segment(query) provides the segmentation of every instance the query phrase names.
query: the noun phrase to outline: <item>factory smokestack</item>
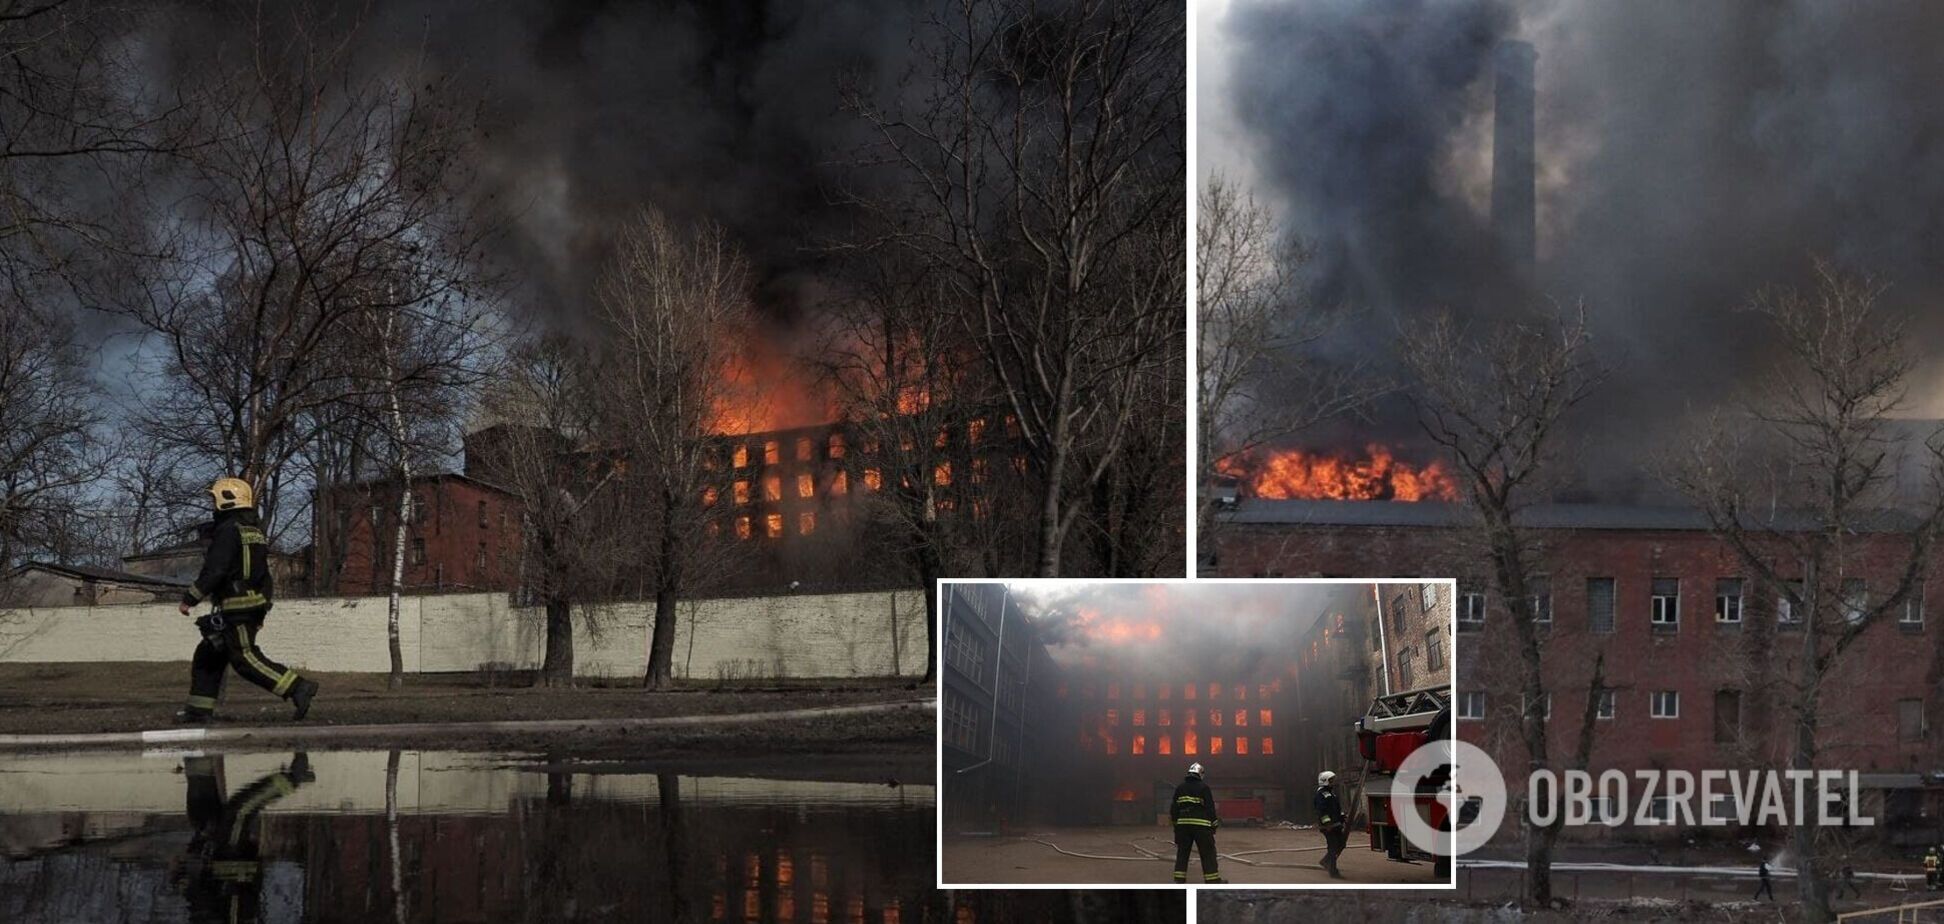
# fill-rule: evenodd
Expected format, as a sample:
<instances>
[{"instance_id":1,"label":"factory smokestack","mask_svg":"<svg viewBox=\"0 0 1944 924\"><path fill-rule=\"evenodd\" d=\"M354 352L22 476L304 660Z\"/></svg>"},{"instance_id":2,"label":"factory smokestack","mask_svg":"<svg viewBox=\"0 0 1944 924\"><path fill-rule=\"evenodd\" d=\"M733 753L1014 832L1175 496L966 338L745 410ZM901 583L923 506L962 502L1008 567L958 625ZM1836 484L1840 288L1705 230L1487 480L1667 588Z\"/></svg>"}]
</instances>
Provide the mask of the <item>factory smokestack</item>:
<instances>
[{"instance_id":1,"label":"factory smokestack","mask_svg":"<svg viewBox=\"0 0 1944 924\"><path fill-rule=\"evenodd\" d=\"M1495 95L1491 221L1508 264L1524 277L1529 279L1535 260L1535 128L1534 124L1536 51L1530 43L1506 40L1497 46L1495 57Z\"/></svg>"}]
</instances>

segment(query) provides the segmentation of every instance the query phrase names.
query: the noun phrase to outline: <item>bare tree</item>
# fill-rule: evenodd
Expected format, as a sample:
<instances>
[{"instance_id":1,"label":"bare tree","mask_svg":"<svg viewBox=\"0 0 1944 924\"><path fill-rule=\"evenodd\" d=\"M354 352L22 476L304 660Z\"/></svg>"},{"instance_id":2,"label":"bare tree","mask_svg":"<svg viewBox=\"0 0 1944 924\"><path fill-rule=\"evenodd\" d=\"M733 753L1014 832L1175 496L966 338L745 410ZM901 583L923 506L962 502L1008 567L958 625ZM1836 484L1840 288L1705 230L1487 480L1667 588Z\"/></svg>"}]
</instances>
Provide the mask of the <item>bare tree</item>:
<instances>
[{"instance_id":1,"label":"bare tree","mask_svg":"<svg viewBox=\"0 0 1944 924\"><path fill-rule=\"evenodd\" d=\"M1541 559L1537 537L1518 523L1521 512L1540 496L1551 464L1559 450L1561 422L1596 386L1604 375L1588 355L1589 336L1581 313L1557 323L1545 320L1511 321L1481 336L1471 336L1445 315L1404 334L1403 359L1415 382L1410 392L1422 431L1450 457L1474 522L1475 540L1486 561L1515 637L1522 707L1522 736L1533 772L1550 767L1545 707L1546 687L1541 657L1546 635L1535 602L1535 563ZM1552 904L1550 862L1559 824L1527 829L1528 900L1541 908ZM1591 749L1590 722L1582 727L1581 761ZM1591 696L1596 696L1601 674L1596 666Z\"/></svg>"},{"instance_id":2,"label":"bare tree","mask_svg":"<svg viewBox=\"0 0 1944 924\"><path fill-rule=\"evenodd\" d=\"M0 568L11 568L27 555L48 553L64 545L64 537L85 504L84 491L106 474L112 461L94 389L68 328L37 308L10 303L0 310Z\"/></svg>"},{"instance_id":3,"label":"bare tree","mask_svg":"<svg viewBox=\"0 0 1944 924\"><path fill-rule=\"evenodd\" d=\"M1154 248L1168 237L1141 233L1152 226L1181 239L1184 177L1185 13L1171 0L1082 0L1054 7L1029 0L959 0L925 26L915 43L919 66L888 105L858 90L848 100L875 132L882 193L860 202L885 219L895 239L937 268L956 292L964 329L982 352L1016 419L1039 484L1035 567L1040 576L1059 576L1064 546L1093 485L1108 477L1135 429L1142 376L1180 336L1182 247Z\"/></svg>"},{"instance_id":4,"label":"bare tree","mask_svg":"<svg viewBox=\"0 0 1944 924\"><path fill-rule=\"evenodd\" d=\"M1361 366L1331 367L1318 361L1309 350L1336 325L1337 313L1313 304L1302 291L1302 273L1312 256L1303 243L1279 227L1266 208L1218 174L1203 183L1198 196L1196 269L1197 301L1197 468L1203 491L1198 495L1197 517L1203 544L1212 550L1220 522L1212 514L1215 499L1205 489L1220 460L1249 453L1329 419L1361 409L1380 391L1376 378Z\"/></svg>"},{"instance_id":5,"label":"bare tree","mask_svg":"<svg viewBox=\"0 0 1944 924\"><path fill-rule=\"evenodd\" d=\"M979 444L1001 439L1002 423L978 415L995 408L991 394L978 386L982 361L965 343L957 322L942 303L956 293L896 251L866 253L851 275L849 290L829 311L830 324L819 352L823 375L832 384L841 416L862 444L866 458L848 489L866 496L865 512L888 525L885 543L908 567L925 592L928 638L936 639L936 580L956 571L961 551L955 544L950 511L982 522L991 515L991 484L998 476ZM936 650L928 652L924 682L932 682L936 666Z\"/></svg>"},{"instance_id":6,"label":"bare tree","mask_svg":"<svg viewBox=\"0 0 1944 924\"><path fill-rule=\"evenodd\" d=\"M1817 260L1813 288L1775 288L1757 294L1745 308L1774 335L1786 360L1764 378L1742 422L1713 420L1674 471L1674 481L1705 511L1714 532L1726 542L1766 596L1786 603L1790 629L1800 629L1793 654L1778 646L1785 665L1769 670L1785 697L1789 726L1786 766L1804 771L1817 767L1830 706L1823 698L1860 637L1891 619L1921 590L1944 518L1944 434L1932 433L1921 449L1925 486L1900 497L1895 489L1900 442L1891 420L1903 406L1913 365L1904 322L1879 310L1884 283ZM1823 879L1818 825L1804 823L1791 830L1798 893L1812 920L1833 920L1827 883ZM1894 568L1887 593L1868 594L1869 559L1887 553Z\"/></svg>"},{"instance_id":7,"label":"bare tree","mask_svg":"<svg viewBox=\"0 0 1944 924\"><path fill-rule=\"evenodd\" d=\"M625 470L621 502L631 513L628 538L639 550L643 581L656 600L645 684L655 690L670 688L679 602L706 571L705 557L722 552L726 543L710 541L709 528L722 529L718 506L710 500L722 448L716 436L718 419L731 397L747 397L752 386L737 360L738 332L750 329L752 284L749 266L722 228L706 220L679 227L661 211L649 209L634 217L621 231L613 264L601 281L595 298L602 337L593 357L601 390L599 433Z\"/></svg>"},{"instance_id":8,"label":"bare tree","mask_svg":"<svg viewBox=\"0 0 1944 924\"><path fill-rule=\"evenodd\" d=\"M187 78L196 105L183 118L194 119L207 140L175 156L157 185L171 192L134 219L146 223L152 252L124 267L132 281L100 294L104 304L146 329L159 359L154 370L167 384L143 410L147 437L201 459L208 470L236 474L254 483L266 528L276 535L301 519L280 508L284 489L299 486L288 463L315 440L331 406L384 395L388 382L412 381L426 370L403 368L373 376L359 333L380 327L383 317L467 306L482 282L476 255L486 231L463 207L472 114L455 86L405 66L397 73L354 75L348 31L314 21L301 9L255 10L253 53L240 68L226 67L224 58Z\"/></svg>"},{"instance_id":9,"label":"bare tree","mask_svg":"<svg viewBox=\"0 0 1944 924\"><path fill-rule=\"evenodd\" d=\"M595 432L593 366L582 347L563 337L547 336L514 348L485 400L485 410L500 429L489 451L476 461L484 476L520 500L523 530L519 564L520 600L538 602L544 610L545 636L541 684L567 687L574 678L574 620L577 609L584 620L593 619L592 603L606 592L628 560L618 536L613 482L619 470L611 456L578 463L573 450Z\"/></svg>"}]
</instances>

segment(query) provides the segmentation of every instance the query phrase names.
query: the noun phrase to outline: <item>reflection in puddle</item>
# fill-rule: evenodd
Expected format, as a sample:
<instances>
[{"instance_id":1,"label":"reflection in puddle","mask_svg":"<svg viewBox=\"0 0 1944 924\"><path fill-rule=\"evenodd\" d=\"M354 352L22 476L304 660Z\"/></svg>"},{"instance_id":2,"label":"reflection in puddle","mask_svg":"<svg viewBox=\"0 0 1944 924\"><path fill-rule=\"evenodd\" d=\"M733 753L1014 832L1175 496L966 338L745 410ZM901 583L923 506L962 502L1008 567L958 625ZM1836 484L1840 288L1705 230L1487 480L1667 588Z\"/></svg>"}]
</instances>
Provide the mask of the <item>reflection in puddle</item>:
<instances>
[{"instance_id":1,"label":"reflection in puddle","mask_svg":"<svg viewBox=\"0 0 1944 924\"><path fill-rule=\"evenodd\" d=\"M410 752L334 753L314 755L8 758L0 774L0 920L97 921L388 921L643 920L892 924L940 919L935 891L932 788L861 782L713 777L699 774L535 772L512 768L491 756Z\"/></svg>"}]
</instances>

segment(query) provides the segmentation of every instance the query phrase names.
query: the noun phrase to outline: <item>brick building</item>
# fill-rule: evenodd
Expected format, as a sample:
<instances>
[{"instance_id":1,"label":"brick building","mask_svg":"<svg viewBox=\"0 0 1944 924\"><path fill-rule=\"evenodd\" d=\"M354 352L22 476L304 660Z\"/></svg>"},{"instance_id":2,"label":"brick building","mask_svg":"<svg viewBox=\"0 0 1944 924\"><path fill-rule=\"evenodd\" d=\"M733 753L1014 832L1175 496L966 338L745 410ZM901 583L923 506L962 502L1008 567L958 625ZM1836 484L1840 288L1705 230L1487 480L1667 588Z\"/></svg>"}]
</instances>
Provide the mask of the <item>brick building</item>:
<instances>
[{"instance_id":1,"label":"brick building","mask_svg":"<svg viewBox=\"0 0 1944 924\"><path fill-rule=\"evenodd\" d=\"M505 490L466 474L433 474L412 479L413 515L407 530L403 585L407 593L479 591L510 591L518 585L522 536L521 508L517 498ZM331 586L319 588L323 592L353 596L389 593L398 510L398 483L391 479L339 486L315 509L334 512L335 523L316 526L314 547L334 551ZM312 569L322 581L327 570L325 561Z\"/></svg>"},{"instance_id":2,"label":"brick building","mask_svg":"<svg viewBox=\"0 0 1944 924\"><path fill-rule=\"evenodd\" d=\"M1440 582L1384 582L1358 586L1364 590L1351 603L1318 619L1298 641L1298 669L1294 675L1294 706L1289 737L1294 744L1291 771L1294 778L1311 781L1325 769L1339 774L1347 806L1359 807L1360 759L1353 730L1376 696L1450 683L1453 674L1452 585ZM1290 816L1308 823L1316 823L1307 801L1292 806Z\"/></svg>"},{"instance_id":3,"label":"brick building","mask_svg":"<svg viewBox=\"0 0 1944 924\"><path fill-rule=\"evenodd\" d=\"M1047 738L1062 726L1057 712L1044 708L1061 683L1060 672L1034 628L1002 583L949 583L940 598L943 645L940 665L942 798L946 825L978 825L1027 819L1049 809L1049 793L1038 774L1027 774L1027 755L1045 755Z\"/></svg>"},{"instance_id":4,"label":"brick building","mask_svg":"<svg viewBox=\"0 0 1944 924\"><path fill-rule=\"evenodd\" d=\"M1538 537L1538 580L1531 606L1544 616L1545 713L1555 762L1568 758L1589 698L1596 697L1592 765L1618 769L1745 769L1784 766L1790 731L1785 689L1803 626L1779 600L1763 598L1733 553L1694 510L1594 505L1551 505L1528 510L1521 524ZM1226 576L1391 574L1456 577L1458 727L1460 737L1483 746L1508 770L1525 763L1516 725L1523 709L1504 601L1495 599L1482 555L1471 545L1463 509L1448 504L1245 500L1225 512L1211 569ZM1892 619L1868 626L1832 676L1822 708L1821 761L1824 767L1857 770L1886 839L1902 844L1944 837L1944 743L1936 727L1944 699L1944 637L1918 595ZM1908 544L1888 530L1850 536L1851 570L1842 587L1861 602L1895 584ZM1590 683L1595 657L1603 657L1605 680L1598 691Z\"/></svg>"}]
</instances>

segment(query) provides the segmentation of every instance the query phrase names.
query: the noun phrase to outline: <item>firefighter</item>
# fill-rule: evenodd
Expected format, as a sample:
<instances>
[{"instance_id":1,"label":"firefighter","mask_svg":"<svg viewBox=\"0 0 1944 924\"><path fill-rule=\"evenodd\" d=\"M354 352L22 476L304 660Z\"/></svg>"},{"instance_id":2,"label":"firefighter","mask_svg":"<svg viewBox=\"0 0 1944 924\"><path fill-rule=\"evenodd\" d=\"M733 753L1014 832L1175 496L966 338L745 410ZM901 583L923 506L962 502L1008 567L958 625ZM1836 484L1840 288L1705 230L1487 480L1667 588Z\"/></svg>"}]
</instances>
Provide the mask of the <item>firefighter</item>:
<instances>
[{"instance_id":1,"label":"firefighter","mask_svg":"<svg viewBox=\"0 0 1944 924\"><path fill-rule=\"evenodd\" d=\"M1927 882L1927 889L1934 891L1940 887L1940 877L1944 875L1944 856L1937 847L1933 846L1928 850L1923 859L1923 864Z\"/></svg>"},{"instance_id":2,"label":"firefighter","mask_svg":"<svg viewBox=\"0 0 1944 924\"><path fill-rule=\"evenodd\" d=\"M274 587L268 560L268 547L255 511L251 486L240 478L217 478L209 489L215 509L214 532L199 575L180 600L179 612L187 617L193 606L208 600L214 611L195 620L203 639L193 653L191 691L184 708L176 716L178 723L203 723L210 720L222 691L226 667L273 694L292 703L296 720L305 718L320 685L265 656L256 642L272 601Z\"/></svg>"},{"instance_id":3,"label":"firefighter","mask_svg":"<svg viewBox=\"0 0 1944 924\"><path fill-rule=\"evenodd\" d=\"M1313 807L1317 815L1319 827L1326 841L1326 850L1320 865L1333 878L1344 878L1338 866L1338 858L1347 844L1347 828L1345 816L1334 788L1334 772L1325 770L1319 774L1317 780L1317 789L1313 797Z\"/></svg>"},{"instance_id":4,"label":"firefighter","mask_svg":"<svg viewBox=\"0 0 1944 924\"><path fill-rule=\"evenodd\" d=\"M1176 883L1185 883L1187 866L1191 851L1199 851L1205 883L1226 883L1219 873L1214 833L1220 824L1212 791L1202 779L1203 767L1198 762L1191 764L1184 780L1176 787L1170 811L1177 851L1174 879Z\"/></svg>"},{"instance_id":5,"label":"firefighter","mask_svg":"<svg viewBox=\"0 0 1944 924\"><path fill-rule=\"evenodd\" d=\"M182 857L172 865L172 881L189 902L191 920L250 922L259 920L263 865L260 853L258 816L265 807L315 779L304 753L297 753L286 769L267 775L226 798L222 755L190 757L183 760L188 818L194 831Z\"/></svg>"}]
</instances>

